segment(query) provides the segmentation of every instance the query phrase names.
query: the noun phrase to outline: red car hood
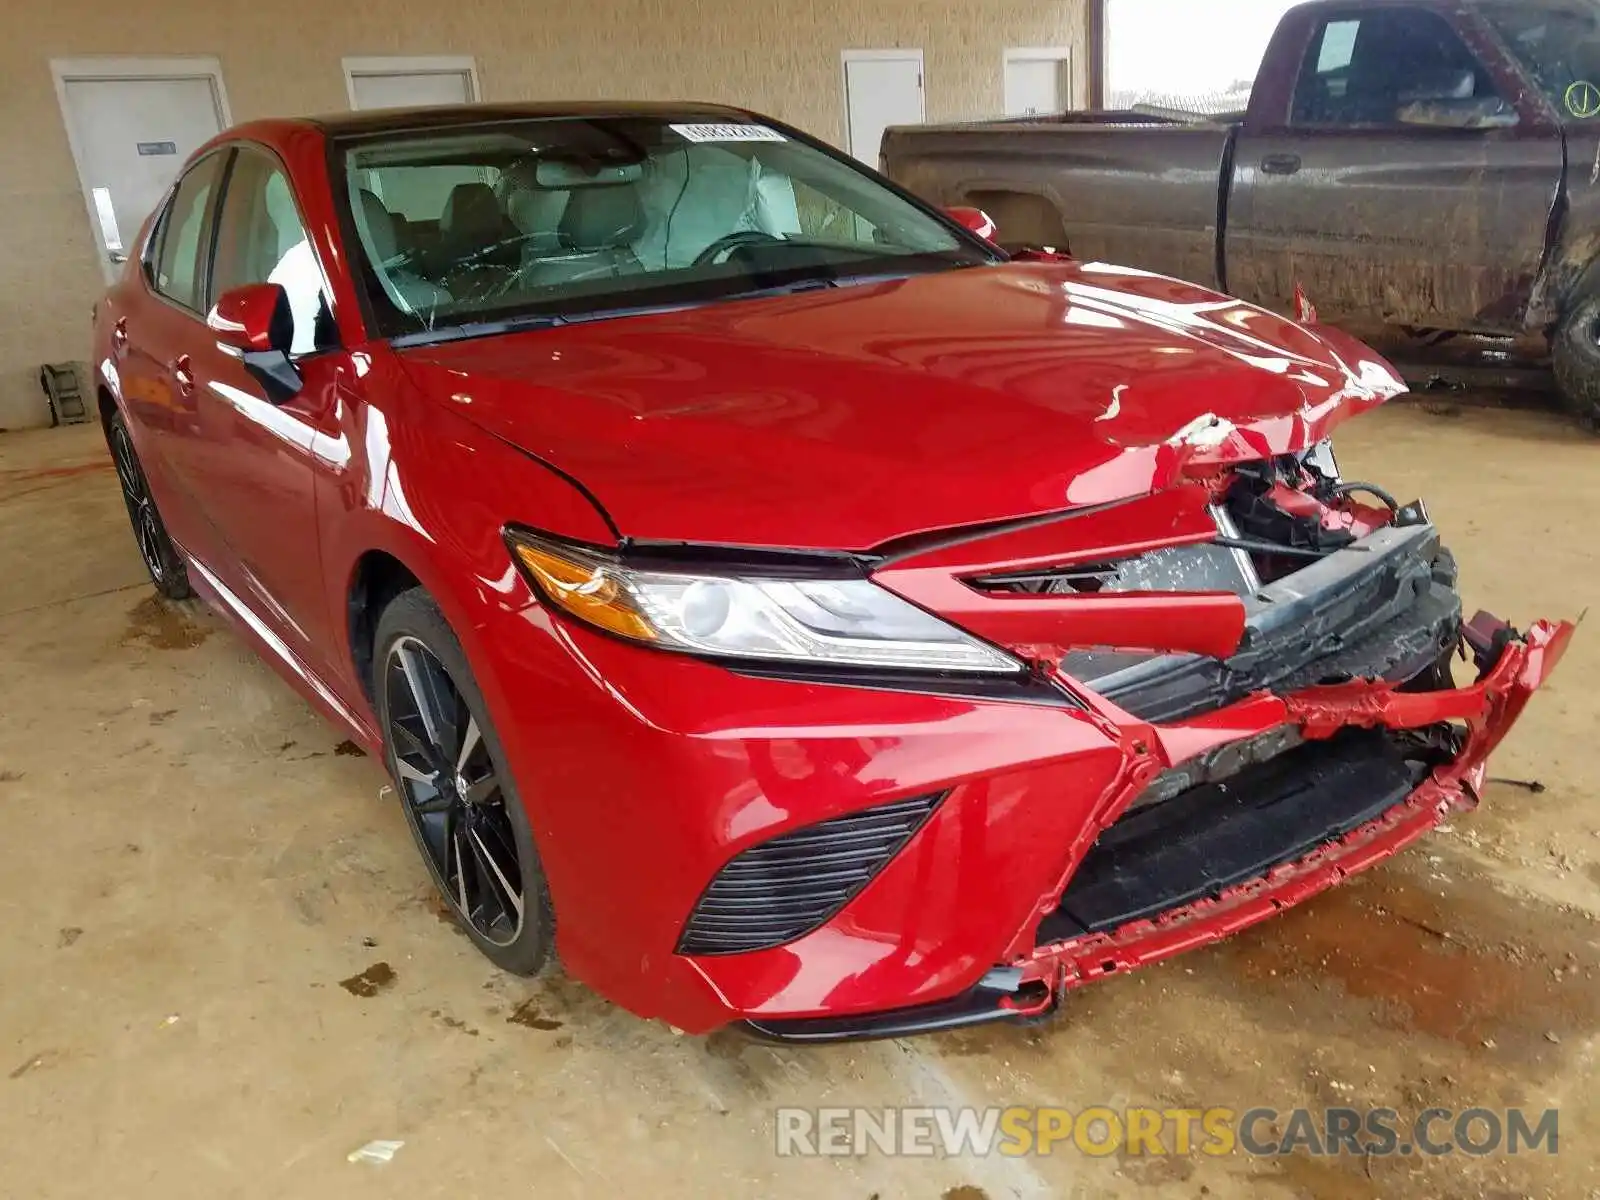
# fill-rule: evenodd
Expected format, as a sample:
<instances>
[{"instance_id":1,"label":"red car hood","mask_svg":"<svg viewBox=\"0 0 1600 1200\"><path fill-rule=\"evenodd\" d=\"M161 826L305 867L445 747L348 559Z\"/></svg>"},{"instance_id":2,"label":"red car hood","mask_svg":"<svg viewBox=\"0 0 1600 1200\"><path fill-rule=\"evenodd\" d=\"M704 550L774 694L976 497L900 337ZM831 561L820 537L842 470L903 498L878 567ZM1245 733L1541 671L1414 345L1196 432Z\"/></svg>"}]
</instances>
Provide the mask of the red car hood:
<instances>
[{"instance_id":1,"label":"red car hood","mask_svg":"<svg viewBox=\"0 0 1600 1200\"><path fill-rule=\"evenodd\" d=\"M1169 279L1094 265L1051 263L968 269L892 282L709 306L401 351L408 372L425 392L481 427L568 473L590 488L624 535L640 539L819 549L867 549L904 535L1105 503L1169 486L1192 464L1257 458L1312 446L1340 419L1404 390L1392 369L1359 343L1330 330L1308 330L1260 309ZM537 512L506 515L537 525Z\"/></svg>"}]
</instances>

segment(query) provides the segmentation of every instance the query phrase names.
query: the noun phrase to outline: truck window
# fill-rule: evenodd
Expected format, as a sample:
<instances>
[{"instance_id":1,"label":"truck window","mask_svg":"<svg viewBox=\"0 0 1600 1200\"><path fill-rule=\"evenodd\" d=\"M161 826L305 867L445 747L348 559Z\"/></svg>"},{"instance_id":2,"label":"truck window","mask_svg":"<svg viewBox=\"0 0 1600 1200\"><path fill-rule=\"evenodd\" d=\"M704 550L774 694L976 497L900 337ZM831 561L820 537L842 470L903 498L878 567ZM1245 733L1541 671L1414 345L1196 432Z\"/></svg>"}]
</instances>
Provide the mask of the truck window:
<instances>
[{"instance_id":1,"label":"truck window","mask_svg":"<svg viewBox=\"0 0 1600 1200\"><path fill-rule=\"evenodd\" d=\"M1356 38L1361 26L1361 20L1330 21L1322 31L1316 74L1333 82L1345 82L1354 56Z\"/></svg>"},{"instance_id":2,"label":"truck window","mask_svg":"<svg viewBox=\"0 0 1600 1200\"><path fill-rule=\"evenodd\" d=\"M1330 18L1316 31L1309 46L1293 101L1292 124L1298 126L1395 126L1402 107L1422 101L1465 101L1495 99L1497 94L1489 75L1444 17L1423 9L1395 8Z\"/></svg>"}]
</instances>

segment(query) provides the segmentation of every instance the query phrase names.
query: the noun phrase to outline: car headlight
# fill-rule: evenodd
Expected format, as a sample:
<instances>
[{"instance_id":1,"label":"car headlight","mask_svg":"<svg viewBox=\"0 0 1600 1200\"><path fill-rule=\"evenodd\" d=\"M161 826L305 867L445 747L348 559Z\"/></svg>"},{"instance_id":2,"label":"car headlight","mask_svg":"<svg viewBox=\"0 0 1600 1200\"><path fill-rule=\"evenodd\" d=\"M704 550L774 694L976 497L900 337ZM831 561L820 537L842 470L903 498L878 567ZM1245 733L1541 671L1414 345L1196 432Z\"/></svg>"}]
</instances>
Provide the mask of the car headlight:
<instances>
[{"instance_id":1,"label":"car headlight","mask_svg":"<svg viewBox=\"0 0 1600 1200\"><path fill-rule=\"evenodd\" d=\"M812 578L762 574L759 569L699 567L639 568L603 551L575 546L518 531L507 531L507 545L542 599L565 614L612 634L660 649L705 656L890 670L952 672L1014 676L1025 672L1025 664L863 578Z\"/></svg>"}]
</instances>

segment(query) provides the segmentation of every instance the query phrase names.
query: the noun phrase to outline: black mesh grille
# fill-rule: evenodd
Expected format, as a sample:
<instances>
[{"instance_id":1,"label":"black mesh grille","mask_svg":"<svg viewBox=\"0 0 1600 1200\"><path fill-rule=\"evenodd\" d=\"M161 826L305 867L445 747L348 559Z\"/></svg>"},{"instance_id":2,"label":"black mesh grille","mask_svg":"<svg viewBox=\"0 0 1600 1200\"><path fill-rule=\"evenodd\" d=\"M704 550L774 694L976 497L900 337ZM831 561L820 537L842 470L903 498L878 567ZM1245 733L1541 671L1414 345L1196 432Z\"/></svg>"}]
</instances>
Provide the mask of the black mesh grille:
<instances>
[{"instance_id":1,"label":"black mesh grille","mask_svg":"<svg viewBox=\"0 0 1600 1200\"><path fill-rule=\"evenodd\" d=\"M790 833L744 851L720 870L694 909L678 946L679 953L701 955L744 953L778 946L796 939L826 923L875 877L926 821L943 797L930 795L850 814Z\"/></svg>"}]
</instances>

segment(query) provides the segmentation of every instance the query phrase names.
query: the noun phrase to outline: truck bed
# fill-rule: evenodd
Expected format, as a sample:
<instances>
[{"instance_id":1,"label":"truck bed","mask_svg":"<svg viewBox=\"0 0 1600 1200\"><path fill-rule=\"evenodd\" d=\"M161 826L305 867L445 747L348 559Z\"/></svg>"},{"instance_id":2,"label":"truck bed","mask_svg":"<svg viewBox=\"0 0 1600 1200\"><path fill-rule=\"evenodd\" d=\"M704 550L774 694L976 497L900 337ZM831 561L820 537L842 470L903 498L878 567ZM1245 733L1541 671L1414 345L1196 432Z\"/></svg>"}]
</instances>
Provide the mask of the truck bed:
<instances>
[{"instance_id":1,"label":"truck bed","mask_svg":"<svg viewBox=\"0 0 1600 1200\"><path fill-rule=\"evenodd\" d=\"M996 220L1005 243L1069 247L1081 259L1131 266L1214 286L1219 284L1217 229L1222 208L1221 182L1231 175L1231 150L1237 126L1226 122L1190 121L1134 112L1103 112L889 129L883 143L883 170L899 184L937 204L978 206Z\"/></svg>"}]
</instances>

